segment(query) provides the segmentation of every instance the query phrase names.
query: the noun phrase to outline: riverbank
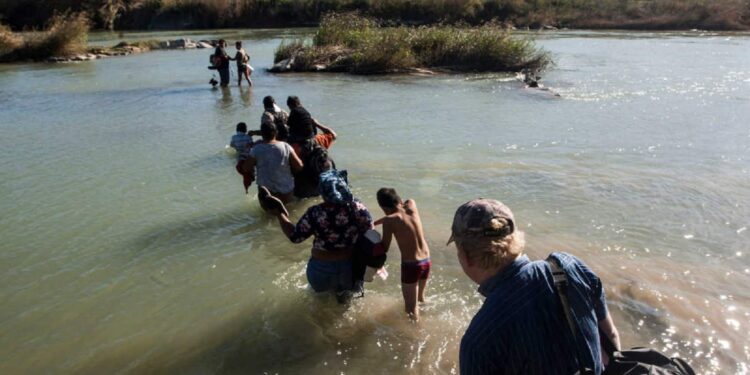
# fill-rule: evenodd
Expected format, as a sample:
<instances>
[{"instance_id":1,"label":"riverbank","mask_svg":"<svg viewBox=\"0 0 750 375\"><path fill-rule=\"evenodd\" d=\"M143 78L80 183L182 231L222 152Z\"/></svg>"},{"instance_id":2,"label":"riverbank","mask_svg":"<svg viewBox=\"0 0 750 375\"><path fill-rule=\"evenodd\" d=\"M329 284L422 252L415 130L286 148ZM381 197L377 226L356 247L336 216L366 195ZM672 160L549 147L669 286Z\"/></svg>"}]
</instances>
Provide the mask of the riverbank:
<instances>
[{"instance_id":1,"label":"riverbank","mask_svg":"<svg viewBox=\"0 0 750 375\"><path fill-rule=\"evenodd\" d=\"M76 55L86 52L88 36L90 26L87 16L83 13L70 14L70 13L56 15L50 20L47 28L42 31L19 33L12 32L9 27L0 24L0 62L23 61L27 60L36 61L43 60L52 56L69 56Z\"/></svg>"},{"instance_id":2,"label":"riverbank","mask_svg":"<svg viewBox=\"0 0 750 375\"><path fill-rule=\"evenodd\" d=\"M557 1L509 0L339 0L317 1L293 0L280 1L248 0L227 1L217 0L92 0L85 2L67 0L42 2L29 0L9 0L0 4L0 19L6 20L14 30L43 28L54 14L67 11L86 12L94 28L108 30L166 30L222 28L254 28L316 26L323 15L329 12L357 11L366 16L386 20L392 24L425 25L440 23L464 23L475 25L495 21L519 28L535 29L545 26L561 28L666 30L685 30L696 29L730 31L750 30L750 2L746 0L564 0Z\"/></svg>"},{"instance_id":3,"label":"riverbank","mask_svg":"<svg viewBox=\"0 0 750 375\"><path fill-rule=\"evenodd\" d=\"M0 24L0 63L25 61L68 62L86 61L114 56L122 56L154 50L177 49L210 48L215 47L217 40L202 40L196 41L186 38L182 38L170 40L149 40L133 42L122 42L110 47L90 47L87 43L90 24L85 13L67 13L54 16L45 30L21 33L12 32L7 26Z\"/></svg>"},{"instance_id":4,"label":"riverbank","mask_svg":"<svg viewBox=\"0 0 750 375\"><path fill-rule=\"evenodd\" d=\"M377 21L350 13L325 15L310 45L301 40L281 44L276 50L272 72L345 72L357 74L377 74L409 72L421 69L435 68L451 71L541 71L553 63L549 54L537 48L531 39L514 37L510 31L497 25L490 24L479 27L458 26L386 27L379 25Z\"/></svg>"}]
</instances>

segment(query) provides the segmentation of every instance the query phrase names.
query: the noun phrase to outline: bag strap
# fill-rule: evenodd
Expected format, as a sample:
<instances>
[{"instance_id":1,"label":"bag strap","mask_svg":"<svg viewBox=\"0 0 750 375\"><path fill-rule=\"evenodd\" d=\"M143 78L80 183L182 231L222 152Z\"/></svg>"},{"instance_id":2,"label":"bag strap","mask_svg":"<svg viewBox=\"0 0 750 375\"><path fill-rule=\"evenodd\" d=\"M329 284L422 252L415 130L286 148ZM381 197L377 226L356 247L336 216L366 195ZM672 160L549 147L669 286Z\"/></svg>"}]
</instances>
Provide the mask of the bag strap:
<instances>
[{"instance_id":1,"label":"bag strap","mask_svg":"<svg viewBox=\"0 0 750 375\"><path fill-rule=\"evenodd\" d=\"M562 305L563 313L567 322L568 327L574 339L575 347L575 351L578 363L580 375L589 374L594 374L592 370L585 367L579 350L577 330L577 325L573 320L571 314L571 310L567 293L568 280L567 276L557 260L549 256L546 260L551 269L555 287L557 291L557 295Z\"/></svg>"}]
</instances>

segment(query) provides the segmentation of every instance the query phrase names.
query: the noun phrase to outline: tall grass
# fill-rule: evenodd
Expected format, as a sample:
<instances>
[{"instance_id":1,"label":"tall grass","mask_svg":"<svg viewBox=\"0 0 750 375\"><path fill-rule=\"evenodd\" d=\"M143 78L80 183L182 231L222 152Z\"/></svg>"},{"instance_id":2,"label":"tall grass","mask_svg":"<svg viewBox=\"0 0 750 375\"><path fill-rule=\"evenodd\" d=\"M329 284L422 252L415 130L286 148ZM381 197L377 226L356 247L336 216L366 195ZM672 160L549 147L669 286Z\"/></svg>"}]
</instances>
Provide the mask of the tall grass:
<instances>
[{"instance_id":1,"label":"tall grass","mask_svg":"<svg viewBox=\"0 0 750 375\"><path fill-rule=\"evenodd\" d=\"M359 74L381 73L421 67L442 68L459 71L497 71L544 70L552 61L547 53L536 48L532 40L512 37L508 31L495 24L489 24L477 27L462 25L446 25L411 27L404 26L392 27L382 27L372 20L353 13L338 14L332 13L323 17L311 45L305 45L299 41L281 44L276 52L275 62L297 55L294 70L313 70L312 65L320 64L327 65L332 61L347 65L344 70Z\"/></svg>"},{"instance_id":2,"label":"tall grass","mask_svg":"<svg viewBox=\"0 0 750 375\"><path fill-rule=\"evenodd\" d=\"M45 30L13 34L6 26L0 27L0 59L7 60L41 60L53 56L66 56L85 52L89 28L89 19L85 13L66 13L54 15L49 21L48 26Z\"/></svg>"},{"instance_id":3,"label":"tall grass","mask_svg":"<svg viewBox=\"0 0 750 375\"><path fill-rule=\"evenodd\" d=\"M0 57L10 53L17 49L22 43L22 39L16 34L12 32L8 26L0 24Z\"/></svg>"}]
</instances>

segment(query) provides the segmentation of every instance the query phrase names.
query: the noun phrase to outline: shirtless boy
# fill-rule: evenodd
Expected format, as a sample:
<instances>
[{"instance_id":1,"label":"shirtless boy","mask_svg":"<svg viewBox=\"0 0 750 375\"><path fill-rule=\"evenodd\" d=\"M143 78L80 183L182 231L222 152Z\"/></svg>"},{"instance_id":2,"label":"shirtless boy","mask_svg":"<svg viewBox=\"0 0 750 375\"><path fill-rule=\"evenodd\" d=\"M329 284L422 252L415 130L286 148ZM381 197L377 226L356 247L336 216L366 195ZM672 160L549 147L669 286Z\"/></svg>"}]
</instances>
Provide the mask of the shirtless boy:
<instances>
[{"instance_id":1,"label":"shirtless boy","mask_svg":"<svg viewBox=\"0 0 750 375\"><path fill-rule=\"evenodd\" d=\"M380 206L386 216L376 221L375 225L383 224L382 244L386 252L390 245L392 237L395 237L402 257L401 273L402 291L405 303L405 311L413 320L418 320L419 316L417 301L424 302L424 292L430 272L431 264L428 246L424 238L423 230L416 204L413 200L402 201L394 188L381 188L377 193L377 199Z\"/></svg>"}]
</instances>

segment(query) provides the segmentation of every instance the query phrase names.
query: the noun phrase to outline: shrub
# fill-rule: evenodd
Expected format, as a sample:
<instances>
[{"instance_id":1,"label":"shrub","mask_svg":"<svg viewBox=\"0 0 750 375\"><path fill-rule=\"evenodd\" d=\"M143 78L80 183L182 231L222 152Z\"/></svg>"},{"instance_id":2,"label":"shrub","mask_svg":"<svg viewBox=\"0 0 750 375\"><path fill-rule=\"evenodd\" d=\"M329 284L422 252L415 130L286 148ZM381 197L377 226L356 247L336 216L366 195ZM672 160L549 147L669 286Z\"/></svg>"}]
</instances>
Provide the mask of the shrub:
<instances>
[{"instance_id":1,"label":"shrub","mask_svg":"<svg viewBox=\"0 0 750 375\"><path fill-rule=\"evenodd\" d=\"M274 56L274 63L287 59L291 57L299 51L306 47L305 46L303 40L295 40L288 43L283 40L276 50Z\"/></svg>"},{"instance_id":2,"label":"shrub","mask_svg":"<svg viewBox=\"0 0 750 375\"><path fill-rule=\"evenodd\" d=\"M21 45L22 41L20 37L12 32L8 26L0 24L0 57L1 57L14 51Z\"/></svg>"},{"instance_id":3,"label":"shrub","mask_svg":"<svg viewBox=\"0 0 750 375\"><path fill-rule=\"evenodd\" d=\"M283 42L276 51L275 62L297 55L294 66L294 70L313 70L313 65L320 64L326 65L334 60L340 65L347 62L346 70L355 73L367 74L400 71L420 67L441 67L463 71L497 71L544 70L552 61L547 53L536 48L531 40L514 38L499 25L489 24L478 27L444 25L415 27L381 27L373 20L351 13L347 14L329 14L323 17L321 24L315 35L312 46L305 46L300 40L288 44Z\"/></svg>"},{"instance_id":4,"label":"shrub","mask_svg":"<svg viewBox=\"0 0 750 375\"><path fill-rule=\"evenodd\" d=\"M39 60L54 56L65 56L83 52L86 50L86 45L88 36L89 22L85 13L64 13L62 14L57 14L50 19L47 29L43 31L37 31L25 33L20 37L21 42L16 47L14 51L5 56L7 59L16 60L22 60L26 59Z\"/></svg>"},{"instance_id":5,"label":"shrub","mask_svg":"<svg viewBox=\"0 0 750 375\"><path fill-rule=\"evenodd\" d=\"M68 55L78 53L85 51L88 39L89 21L85 12L73 14L58 14L52 17L49 23L49 28L46 30L44 39L40 46L50 56Z\"/></svg>"}]
</instances>

